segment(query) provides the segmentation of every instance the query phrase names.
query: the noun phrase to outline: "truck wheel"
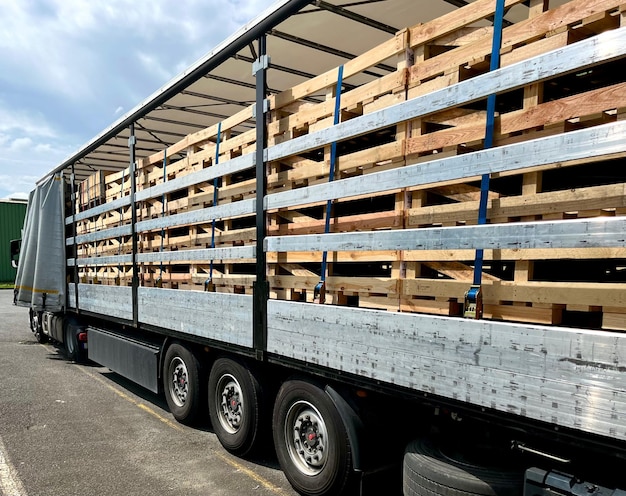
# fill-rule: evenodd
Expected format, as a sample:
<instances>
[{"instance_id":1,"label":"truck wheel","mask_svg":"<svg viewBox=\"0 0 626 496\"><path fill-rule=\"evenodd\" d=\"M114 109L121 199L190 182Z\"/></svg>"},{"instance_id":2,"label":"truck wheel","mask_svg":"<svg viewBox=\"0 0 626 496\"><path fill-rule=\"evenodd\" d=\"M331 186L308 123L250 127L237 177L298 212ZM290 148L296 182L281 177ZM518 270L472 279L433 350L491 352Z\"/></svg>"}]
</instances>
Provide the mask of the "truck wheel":
<instances>
[{"instance_id":1,"label":"truck wheel","mask_svg":"<svg viewBox=\"0 0 626 496\"><path fill-rule=\"evenodd\" d=\"M48 336L43 333L41 317L41 312L37 312L32 309L29 309L29 314L30 326L31 330L34 334L35 338L39 343L44 344L48 342Z\"/></svg>"},{"instance_id":2,"label":"truck wheel","mask_svg":"<svg viewBox=\"0 0 626 496\"><path fill-rule=\"evenodd\" d=\"M238 456L244 456L251 451L258 437L262 408L262 392L260 384L251 371L236 361L226 358L219 358L213 365L209 378L208 390L209 398L209 412L213 429L219 440L226 450Z\"/></svg>"},{"instance_id":3,"label":"truck wheel","mask_svg":"<svg viewBox=\"0 0 626 496\"><path fill-rule=\"evenodd\" d=\"M177 421L186 424L191 424L197 419L200 409L201 402L200 393L200 381L199 362L192 352L181 344L175 343L170 346L165 354L163 381L166 400L172 414Z\"/></svg>"},{"instance_id":4,"label":"truck wheel","mask_svg":"<svg viewBox=\"0 0 626 496\"><path fill-rule=\"evenodd\" d=\"M63 323L63 333L64 345L67 359L79 363L84 363L86 360L85 352L80 348L78 341L78 334L81 329L75 322L65 320Z\"/></svg>"},{"instance_id":5,"label":"truck wheel","mask_svg":"<svg viewBox=\"0 0 626 496\"><path fill-rule=\"evenodd\" d=\"M484 466L480 463L476 463L472 458L454 447L444 444L436 443L431 439L426 438L413 441L406 448L403 467L403 495L408 496L431 496L435 494L443 496L521 496L523 491L523 472L515 470L510 467ZM469 451L474 448L468 445L464 450Z\"/></svg>"},{"instance_id":6,"label":"truck wheel","mask_svg":"<svg viewBox=\"0 0 626 496\"><path fill-rule=\"evenodd\" d=\"M353 473L352 466L352 451L345 427L339 413L330 398L322 389L308 382L293 380L283 384L276 399L273 416L274 442L279 463L287 478L297 492L309 496L318 496L341 494L348 490Z\"/></svg>"}]
</instances>

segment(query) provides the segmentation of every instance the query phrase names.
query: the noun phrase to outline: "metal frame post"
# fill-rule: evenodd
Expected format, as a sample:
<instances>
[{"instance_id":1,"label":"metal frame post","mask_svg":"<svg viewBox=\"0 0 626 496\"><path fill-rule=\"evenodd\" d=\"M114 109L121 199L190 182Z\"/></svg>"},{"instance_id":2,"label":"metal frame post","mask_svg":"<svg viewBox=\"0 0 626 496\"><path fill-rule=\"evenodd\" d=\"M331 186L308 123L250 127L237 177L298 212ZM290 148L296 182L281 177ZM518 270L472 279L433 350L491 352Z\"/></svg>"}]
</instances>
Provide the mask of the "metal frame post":
<instances>
[{"instance_id":1,"label":"metal frame post","mask_svg":"<svg viewBox=\"0 0 626 496\"><path fill-rule=\"evenodd\" d=\"M74 261L73 274L75 293L75 309L78 314L79 310L79 293L78 289L79 277L79 272L77 260L78 260L78 251L76 239L77 233L76 214L77 204L76 206L77 199L75 177L75 164L72 162L71 169L71 192L72 226L73 248L73 255ZM69 308L69 292L68 292L66 305L66 309Z\"/></svg>"},{"instance_id":2,"label":"metal frame post","mask_svg":"<svg viewBox=\"0 0 626 496\"><path fill-rule=\"evenodd\" d=\"M269 65L269 60L267 56L266 35L262 34L258 40L258 58L253 66L253 70L256 80L256 102L255 106L256 132L256 277L253 287L253 345L258 359L263 359L267 346L267 302L269 298L269 286L267 278L266 255L263 247L267 231L267 221L264 208L264 199L267 189L265 150L267 143L266 113L267 109L267 76L266 72Z\"/></svg>"},{"instance_id":3,"label":"metal frame post","mask_svg":"<svg viewBox=\"0 0 626 496\"><path fill-rule=\"evenodd\" d=\"M131 208L131 227L132 249L132 302L133 324L135 328L139 328L138 315L138 292L139 282L137 258L138 246L137 234L136 229L137 217L135 200L136 190L136 155L135 150L136 140L134 123L131 123L129 127L130 134L129 139L130 170L131 192L130 204Z\"/></svg>"}]
</instances>

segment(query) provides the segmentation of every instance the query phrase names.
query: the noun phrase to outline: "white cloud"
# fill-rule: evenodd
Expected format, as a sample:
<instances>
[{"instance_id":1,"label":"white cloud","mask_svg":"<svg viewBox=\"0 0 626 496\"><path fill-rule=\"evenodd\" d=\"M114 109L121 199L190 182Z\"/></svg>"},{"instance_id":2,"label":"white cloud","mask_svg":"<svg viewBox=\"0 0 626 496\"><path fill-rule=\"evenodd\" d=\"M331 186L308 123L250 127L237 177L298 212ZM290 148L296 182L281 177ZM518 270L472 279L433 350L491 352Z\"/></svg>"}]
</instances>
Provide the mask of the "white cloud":
<instances>
[{"instance_id":1,"label":"white cloud","mask_svg":"<svg viewBox=\"0 0 626 496\"><path fill-rule=\"evenodd\" d=\"M105 127L115 118L136 105L190 65L262 10L272 4L273 0L155 0L138 2L134 0L109 0L102 2L79 0L0 0L0 68L0 197L7 196L9 192L31 191L35 178L40 178Z\"/></svg>"}]
</instances>

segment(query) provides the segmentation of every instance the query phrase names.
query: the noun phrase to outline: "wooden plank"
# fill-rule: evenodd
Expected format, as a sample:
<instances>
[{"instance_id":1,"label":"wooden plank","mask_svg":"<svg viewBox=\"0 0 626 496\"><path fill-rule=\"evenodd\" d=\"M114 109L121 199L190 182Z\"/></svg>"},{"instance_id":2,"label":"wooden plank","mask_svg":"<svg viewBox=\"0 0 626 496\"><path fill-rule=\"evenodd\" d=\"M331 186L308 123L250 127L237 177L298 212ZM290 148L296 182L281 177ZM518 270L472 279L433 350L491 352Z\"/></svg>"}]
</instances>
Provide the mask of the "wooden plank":
<instances>
[{"instance_id":1,"label":"wooden plank","mask_svg":"<svg viewBox=\"0 0 626 496\"><path fill-rule=\"evenodd\" d=\"M626 309L626 283L601 283L547 282L496 281L484 278L483 287L483 297L485 302L492 304L497 304L502 301L541 304L584 305L588 306L613 307ZM468 286L466 281L420 278L411 280L406 278L402 283L402 296L443 297L463 299Z\"/></svg>"},{"instance_id":2,"label":"wooden plank","mask_svg":"<svg viewBox=\"0 0 626 496\"><path fill-rule=\"evenodd\" d=\"M477 0L469 5L454 10L448 14L439 17L429 22L418 25L410 29L410 44L411 48L415 48L419 45L428 43L434 41L469 25L495 14L495 3L491 0ZM505 8L507 9L522 2L522 0L505 0ZM489 32L484 34L490 37Z\"/></svg>"},{"instance_id":3,"label":"wooden plank","mask_svg":"<svg viewBox=\"0 0 626 496\"><path fill-rule=\"evenodd\" d=\"M408 30L402 30L392 38L344 64L343 74L344 80L359 73L404 51L408 45ZM269 98L271 109L278 109L295 101L300 99L336 84L337 80L338 69L333 69L324 73Z\"/></svg>"},{"instance_id":4,"label":"wooden plank","mask_svg":"<svg viewBox=\"0 0 626 496\"><path fill-rule=\"evenodd\" d=\"M207 142L209 139L217 136L218 126L217 124L191 134L166 149L167 156L173 156L191 146ZM254 105L250 105L236 114L222 121L222 132L231 129L248 120L252 119ZM142 160L140 167L162 162L164 157L165 151L161 151L151 155Z\"/></svg>"},{"instance_id":5,"label":"wooden plank","mask_svg":"<svg viewBox=\"0 0 626 496\"><path fill-rule=\"evenodd\" d=\"M531 42L563 27L577 23L592 15L619 7L621 0L572 0L563 6L557 7L540 15L505 28L503 32L502 44L503 50L524 43ZM409 84L413 85L421 81L443 73L449 68L458 67L480 56L488 56L491 52L491 36L485 36L482 40L473 44L460 47L447 52L442 56L430 59L410 69ZM413 34L411 38L413 45Z\"/></svg>"},{"instance_id":6,"label":"wooden plank","mask_svg":"<svg viewBox=\"0 0 626 496\"><path fill-rule=\"evenodd\" d=\"M524 216L539 216L583 210L626 207L626 183L611 185L572 189L551 192L501 198L496 200L488 200L487 213L488 218L495 218L512 219ZM407 213L407 226L412 227L461 221L471 224L477 223L478 200L443 205L437 205L411 209Z\"/></svg>"}]
</instances>

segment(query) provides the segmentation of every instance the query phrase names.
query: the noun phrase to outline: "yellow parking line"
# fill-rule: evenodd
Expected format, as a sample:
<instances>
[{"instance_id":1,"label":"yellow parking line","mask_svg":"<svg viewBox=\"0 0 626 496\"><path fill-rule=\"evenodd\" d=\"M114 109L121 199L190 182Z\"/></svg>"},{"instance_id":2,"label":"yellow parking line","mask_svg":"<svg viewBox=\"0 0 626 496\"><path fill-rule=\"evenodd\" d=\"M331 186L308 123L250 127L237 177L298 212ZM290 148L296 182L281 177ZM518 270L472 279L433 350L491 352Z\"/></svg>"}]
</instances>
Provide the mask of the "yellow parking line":
<instances>
[{"instance_id":1,"label":"yellow parking line","mask_svg":"<svg viewBox=\"0 0 626 496\"><path fill-rule=\"evenodd\" d=\"M79 366L77 369L105 386L121 398L153 416L168 426L177 431L185 431L182 427L174 422L163 416L148 406L134 399L124 392L113 386L100 377L90 372ZM281 488L274 485L269 481L254 472L230 457L229 455L213 450L213 454L238 471L243 473L260 485L272 492L280 496L289 496Z\"/></svg>"}]
</instances>

